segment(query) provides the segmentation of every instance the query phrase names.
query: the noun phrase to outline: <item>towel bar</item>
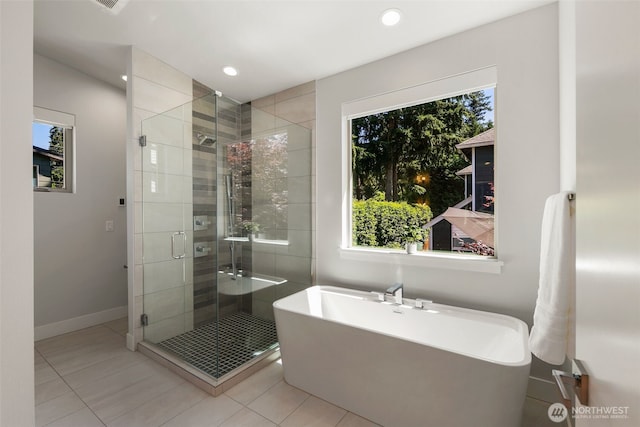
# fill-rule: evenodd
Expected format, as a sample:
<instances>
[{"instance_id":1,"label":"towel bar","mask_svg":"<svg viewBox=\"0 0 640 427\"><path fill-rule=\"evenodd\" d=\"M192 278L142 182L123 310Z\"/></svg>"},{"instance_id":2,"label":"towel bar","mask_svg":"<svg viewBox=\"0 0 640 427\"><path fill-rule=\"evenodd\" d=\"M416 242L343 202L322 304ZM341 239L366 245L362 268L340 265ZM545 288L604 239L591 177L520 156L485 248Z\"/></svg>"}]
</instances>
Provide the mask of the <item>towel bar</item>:
<instances>
[{"instance_id":1,"label":"towel bar","mask_svg":"<svg viewBox=\"0 0 640 427\"><path fill-rule=\"evenodd\" d=\"M588 405L588 395L589 377L580 361L574 359L572 362L572 373L553 369L552 374L560 391L563 403L567 408L571 408L573 405L572 397L567 390L564 380L565 378L570 379L571 387L573 390L580 403L584 405Z\"/></svg>"}]
</instances>

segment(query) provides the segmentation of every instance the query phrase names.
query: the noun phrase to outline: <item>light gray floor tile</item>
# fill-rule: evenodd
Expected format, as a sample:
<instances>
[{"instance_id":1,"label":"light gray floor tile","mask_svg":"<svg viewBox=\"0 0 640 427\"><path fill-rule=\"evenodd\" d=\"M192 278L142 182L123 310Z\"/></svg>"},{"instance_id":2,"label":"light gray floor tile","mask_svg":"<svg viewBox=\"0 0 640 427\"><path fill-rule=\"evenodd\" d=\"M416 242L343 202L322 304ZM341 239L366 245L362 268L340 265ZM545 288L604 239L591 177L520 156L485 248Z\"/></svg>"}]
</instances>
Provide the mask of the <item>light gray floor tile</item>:
<instances>
[{"instance_id":1,"label":"light gray floor tile","mask_svg":"<svg viewBox=\"0 0 640 427\"><path fill-rule=\"evenodd\" d=\"M61 375L64 376L102 361L107 360L125 351L124 347L125 345L124 338L112 332L109 333L116 339L111 338L99 343L92 344L82 347L76 347L72 350L67 351L61 350L57 351L52 355L44 355L53 368Z\"/></svg>"},{"instance_id":2,"label":"light gray floor tile","mask_svg":"<svg viewBox=\"0 0 640 427\"><path fill-rule=\"evenodd\" d=\"M252 411L246 408L244 408L222 424L221 427L276 427L276 425L267 419Z\"/></svg>"},{"instance_id":3,"label":"light gray floor tile","mask_svg":"<svg viewBox=\"0 0 640 427\"><path fill-rule=\"evenodd\" d=\"M84 408L56 421L52 423L47 425L46 427L104 427L104 425L93 413L89 408L86 407Z\"/></svg>"},{"instance_id":4,"label":"light gray floor tile","mask_svg":"<svg viewBox=\"0 0 640 427\"><path fill-rule=\"evenodd\" d=\"M64 376L65 381L72 387L76 388L116 374L139 363L149 363L149 359L145 356L137 352L133 352L123 347L122 351L114 355L114 357L98 362L87 367L73 372Z\"/></svg>"},{"instance_id":5,"label":"light gray floor tile","mask_svg":"<svg viewBox=\"0 0 640 427\"><path fill-rule=\"evenodd\" d=\"M190 408L207 397L208 394L193 385L189 383L184 383L154 398L154 399L124 414L108 425L114 427L157 427L179 414Z\"/></svg>"},{"instance_id":6,"label":"light gray floor tile","mask_svg":"<svg viewBox=\"0 0 640 427\"><path fill-rule=\"evenodd\" d=\"M309 396L298 408L281 423L281 427L335 427L338 423L345 415L347 411L321 399L314 396Z\"/></svg>"},{"instance_id":7,"label":"light gray floor tile","mask_svg":"<svg viewBox=\"0 0 640 427\"><path fill-rule=\"evenodd\" d=\"M368 420L350 412L348 412L342 419L338 424L337 427L375 427L379 425Z\"/></svg>"},{"instance_id":8,"label":"light gray floor tile","mask_svg":"<svg viewBox=\"0 0 640 427\"><path fill-rule=\"evenodd\" d=\"M243 405L247 405L253 401L266 391L282 380L283 376L283 371L281 361L277 361L272 363L238 384L226 392L227 395Z\"/></svg>"},{"instance_id":9,"label":"light gray floor tile","mask_svg":"<svg viewBox=\"0 0 640 427\"><path fill-rule=\"evenodd\" d=\"M259 414L278 424L280 423L303 403L309 396L309 394L287 384L283 381L281 381L252 402L248 407Z\"/></svg>"},{"instance_id":10,"label":"light gray floor tile","mask_svg":"<svg viewBox=\"0 0 640 427\"><path fill-rule=\"evenodd\" d=\"M103 325L112 330L123 337L127 335L128 329L128 320L127 316L122 318L107 322Z\"/></svg>"},{"instance_id":11,"label":"light gray floor tile","mask_svg":"<svg viewBox=\"0 0 640 427\"><path fill-rule=\"evenodd\" d=\"M139 362L109 376L75 387L75 390L78 394L90 407L119 392L142 380L151 376L156 372L156 368L148 363Z\"/></svg>"},{"instance_id":12,"label":"light gray floor tile","mask_svg":"<svg viewBox=\"0 0 640 427\"><path fill-rule=\"evenodd\" d=\"M55 398L72 391L70 387L64 382L62 378L58 377L50 381L40 384L36 384L35 389L35 404L38 405L47 401Z\"/></svg>"},{"instance_id":13,"label":"light gray floor tile","mask_svg":"<svg viewBox=\"0 0 640 427\"><path fill-rule=\"evenodd\" d=\"M36 427L43 426L73 413L87 406L72 392L68 392L63 395L40 404L35 407L35 411Z\"/></svg>"},{"instance_id":14,"label":"light gray floor tile","mask_svg":"<svg viewBox=\"0 0 640 427\"><path fill-rule=\"evenodd\" d=\"M216 397L209 396L195 405L166 423L162 427L182 427L186 426L195 427L211 427L218 426L231 417L244 407L224 394Z\"/></svg>"},{"instance_id":15,"label":"light gray floor tile","mask_svg":"<svg viewBox=\"0 0 640 427\"><path fill-rule=\"evenodd\" d=\"M40 362L36 362L34 369L35 381L36 386L43 383L56 379L60 377L50 365L45 361Z\"/></svg>"},{"instance_id":16,"label":"light gray floor tile","mask_svg":"<svg viewBox=\"0 0 640 427\"><path fill-rule=\"evenodd\" d=\"M91 403L87 402L88 407L105 423L109 424L122 415L146 403L158 398L158 396L184 382L181 378L174 374L167 372L167 374L155 374L147 377L125 388Z\"/></svg>"}]
</instances>

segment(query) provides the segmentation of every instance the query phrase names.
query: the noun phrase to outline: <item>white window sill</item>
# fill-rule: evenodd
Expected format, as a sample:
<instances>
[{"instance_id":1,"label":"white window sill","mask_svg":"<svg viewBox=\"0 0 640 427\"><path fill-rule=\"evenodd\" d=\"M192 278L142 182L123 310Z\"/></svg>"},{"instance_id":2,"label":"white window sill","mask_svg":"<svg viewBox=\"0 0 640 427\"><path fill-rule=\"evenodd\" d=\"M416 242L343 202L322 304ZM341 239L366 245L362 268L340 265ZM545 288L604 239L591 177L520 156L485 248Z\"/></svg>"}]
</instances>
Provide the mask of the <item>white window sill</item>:
<instances>
[{"instance_id":1,"label":"white window sill","mask_svg":"<svg viewBox=\"0 0 640 427\"><path fill-rule=\"evenodd\" d=\"M363 261L379 263L396 264L453 270L500 274L504 263L498 259L479 256L475 255L455 254L448 254L432 252L419 252L415 254L407 254L404 250L365 248L360 247L356 248L343 248L339 249L341 258L346 260Z\"/></svg>"}]
</instances>

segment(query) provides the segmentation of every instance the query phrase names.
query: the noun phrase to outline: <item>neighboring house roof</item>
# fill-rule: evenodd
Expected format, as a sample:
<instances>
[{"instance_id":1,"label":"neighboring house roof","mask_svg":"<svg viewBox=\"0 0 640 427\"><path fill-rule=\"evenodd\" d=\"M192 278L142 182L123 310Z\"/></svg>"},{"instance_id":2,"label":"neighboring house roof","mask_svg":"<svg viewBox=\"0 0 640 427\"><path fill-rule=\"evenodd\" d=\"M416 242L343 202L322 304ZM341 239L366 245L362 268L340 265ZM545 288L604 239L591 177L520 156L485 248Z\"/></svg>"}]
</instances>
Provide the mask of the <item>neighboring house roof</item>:
<instances>
[{"instance_id":1,"label":"neighboring house roof","mask_svg":"<svg viewBox=\"0 0 640 427\"><path fill-rule=\"evenodd\" d=\"M468 166L456 172L456 175L460 176L467 175L471 175L473 172L473 165L468 165Z\"/></svg>"},{"instance_id":2,"label":"neighboring house roof","mask_svg":"<svg viewBox=\"0 0 640 427\"><path fill-rule=\"evenodd\" d=\"M426 229L431 227L441 221L445 219L443 215L445 214L442 214L434 218L423 226L422 228ZM452 207L461 209L472 203L472 196L469 196Z\"/></svg>"},{"instance_id":3,"label":"neighboring house roof","mask_svg":"<svg viewBox=\"0 0 640 427\"><path fill-rule=\"evenodd\" d=\"M456 149L457 148L461 150L474 147L494 145L495 143L495 127L466 140L461 143L456 145Z\"/></svg>"},{"instance_id":4,"label":"neighboring house roof","mask_svg":"<svg viewBox=\"0 0 640 427\"><path fill-rule=\"evenodd\" d=\"M53 153L48 150L38 147L34 146L33 148L33 152L38 155L61 161L65 161L63 157L57 154Z\"/></svg>"}]
</instances>

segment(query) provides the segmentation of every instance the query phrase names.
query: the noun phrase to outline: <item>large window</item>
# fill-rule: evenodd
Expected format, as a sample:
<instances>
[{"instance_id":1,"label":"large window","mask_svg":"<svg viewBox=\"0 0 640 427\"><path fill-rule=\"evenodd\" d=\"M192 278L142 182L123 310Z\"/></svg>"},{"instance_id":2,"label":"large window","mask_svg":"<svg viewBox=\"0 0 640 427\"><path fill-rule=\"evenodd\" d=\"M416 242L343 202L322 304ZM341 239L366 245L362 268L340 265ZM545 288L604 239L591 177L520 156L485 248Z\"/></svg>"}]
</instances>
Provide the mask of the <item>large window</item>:
<instances>
[{"instance_id":1,"label":"large window","mask_svg":"<svg viewBox=\"0 0 640 427\"><path fill-rule=\"evenodd\" d=\"M350 215L351 247L402 249L408 243L417 243L418 249L424 253L432 251L495 256L494 228L495 174L494 80L491 84L483 84L470 90L447 90L448 96L431 96L423 102L405 102L400 107L386 108L375 106L374 111L347 114L347 126L350 136L350 170L351 194ZM459 84L461 79L452 78L451 85Z\"/></svg>"},{"instance_id":2,"label":"large window","mask_svg":"<svg viewBox=\"0 0 640 427\"><path fill-rule=\"evenodd\" d=\"M72 115L42 108L35 107L32 129L33 164L32 169L34 189L41 191L52 191L73 192L73 162L74 132L75 119Z\"/></svg>"}]
</instances>

